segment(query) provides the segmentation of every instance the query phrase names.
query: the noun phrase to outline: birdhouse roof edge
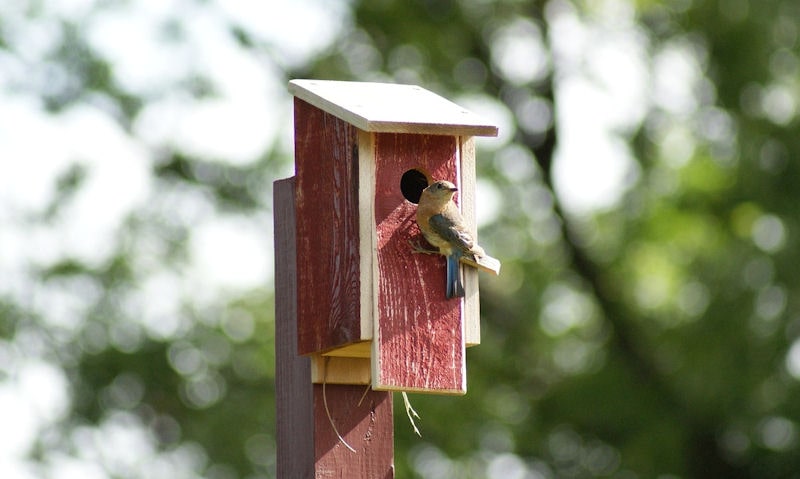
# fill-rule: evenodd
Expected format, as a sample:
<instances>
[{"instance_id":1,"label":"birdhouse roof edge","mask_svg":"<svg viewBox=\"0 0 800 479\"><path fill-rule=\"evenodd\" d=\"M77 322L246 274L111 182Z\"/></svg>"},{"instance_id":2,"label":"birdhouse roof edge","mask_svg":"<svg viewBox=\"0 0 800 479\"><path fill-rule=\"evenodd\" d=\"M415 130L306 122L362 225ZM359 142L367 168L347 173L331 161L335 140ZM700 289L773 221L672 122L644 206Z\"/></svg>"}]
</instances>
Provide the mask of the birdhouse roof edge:
<instances>
[{"instance_id":1,"label":"birdhouse roof edge","mask_svg":"<svg viewBox=\"0 0 800 479\"><path fill-rule=\"evenodd\" d=\"M494 137L498 135L498 127L486 121L478 115L430 91L415 85L384 83L297 79L289 81L288 90L292 95L365 131L372 132L429 134L461 136L479 136Z\"/></svg>"}]
</instances>

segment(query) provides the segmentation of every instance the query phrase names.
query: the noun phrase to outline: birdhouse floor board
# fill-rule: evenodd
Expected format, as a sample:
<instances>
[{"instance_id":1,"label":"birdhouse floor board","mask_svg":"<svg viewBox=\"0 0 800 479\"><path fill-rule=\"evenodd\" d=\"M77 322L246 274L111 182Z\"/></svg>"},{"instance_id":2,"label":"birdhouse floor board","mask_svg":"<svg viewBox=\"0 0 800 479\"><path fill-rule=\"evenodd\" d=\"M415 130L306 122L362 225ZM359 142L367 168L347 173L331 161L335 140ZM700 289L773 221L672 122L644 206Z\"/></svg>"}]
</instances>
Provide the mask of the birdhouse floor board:
<instances>
[{"instance_id":1,"label":"birdhouse floor board","mask_svg":"<svg viewBox=\"0 0 800 479\"><path fill-rule=\"evenodd\" d=\"M361 341L363 342L358 342L339 348L323 352L324 356L346 357L365 358L369 358L371 354L371 345L370 341Z\"/></svg>"},{"instance_id":2,"label":"birdhouse floor board","mask_svg":"<svg viewBox=\"0 0 800 479\"><path fill-rule=\"evenodd\" d=\"M369 358L338 357L334 356L324 356L320 354L315 354L311 356L311 382L319 384L325 383L330 384L359 384L366 385L370 384L371 375Z\"/></svg>"}]
</instances>

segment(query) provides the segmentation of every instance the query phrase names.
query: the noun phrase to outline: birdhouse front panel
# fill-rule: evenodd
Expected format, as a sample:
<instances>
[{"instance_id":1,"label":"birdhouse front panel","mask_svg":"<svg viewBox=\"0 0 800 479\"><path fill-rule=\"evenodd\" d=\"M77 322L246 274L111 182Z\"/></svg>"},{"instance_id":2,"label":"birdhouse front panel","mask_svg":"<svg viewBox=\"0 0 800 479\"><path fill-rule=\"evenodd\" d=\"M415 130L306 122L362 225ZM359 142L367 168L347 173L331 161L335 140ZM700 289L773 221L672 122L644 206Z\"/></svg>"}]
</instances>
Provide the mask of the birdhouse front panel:
<instances>
[{"instance_id":1,"label":"birdhouse front panel","mask_svg":"<svg viewBox=\"0 0 800 479\"><path fill-rule=\"evenodd\" d=\"M444 179L460 185L459 145L457 136L390 133L375 133L374 137L376 260L377 279L376 302L377 311L374 329L373 354L373 388L382 389L461 394L465 392L464 300L460 298L447 299L445 295L445 257L415 252L414 245L431 248L423 239L415 219L417 205L405 197L400 187L401 177L410 170L416 170L430 179Z\"/></svg>"},{"instance_id":2,"label":"birdhouse front panel","mask_svg":"<svg viewBox=\"0 0 800 479\"><path fill-rule=\"evenodd\" d=\"M361 291L359 232L358 129L350 124L295 97L296 214L297 222L298 354L307 354L327 350L360 340L372 331L362 334L360 297Z\"/></svg>"}]
</instances>

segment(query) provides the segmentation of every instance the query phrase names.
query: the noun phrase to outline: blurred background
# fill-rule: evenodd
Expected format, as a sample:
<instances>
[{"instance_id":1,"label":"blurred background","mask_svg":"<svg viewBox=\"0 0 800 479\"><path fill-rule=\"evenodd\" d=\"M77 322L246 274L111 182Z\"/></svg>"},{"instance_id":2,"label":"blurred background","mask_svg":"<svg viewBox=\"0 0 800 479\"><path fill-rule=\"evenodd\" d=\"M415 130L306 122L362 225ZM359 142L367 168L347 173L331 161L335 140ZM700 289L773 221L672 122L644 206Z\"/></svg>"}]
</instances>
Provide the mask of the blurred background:
<instances>
[{"instance_id":1,"label":"blurred background","mask_svg":"<svg viewBox=\"0 0 800 479\"><path fill-rule=\"evenodd\" d=\"M0 2L0 478L269 478L275 475L272 181L293 174L292 103L285 86L293 77L419 84L499 124L501 137L478 140L480 242L504 263L500 277L482 276L482 344L468 351L468 395L459 398L412 395L423 437L415 436L396 400L396 477L522 479L607 477L636 478L794 477L800 469L800 289L798 124L800 5L794 0L467 0L457 1L25 0Z\"/></svg>"}]
</instances>

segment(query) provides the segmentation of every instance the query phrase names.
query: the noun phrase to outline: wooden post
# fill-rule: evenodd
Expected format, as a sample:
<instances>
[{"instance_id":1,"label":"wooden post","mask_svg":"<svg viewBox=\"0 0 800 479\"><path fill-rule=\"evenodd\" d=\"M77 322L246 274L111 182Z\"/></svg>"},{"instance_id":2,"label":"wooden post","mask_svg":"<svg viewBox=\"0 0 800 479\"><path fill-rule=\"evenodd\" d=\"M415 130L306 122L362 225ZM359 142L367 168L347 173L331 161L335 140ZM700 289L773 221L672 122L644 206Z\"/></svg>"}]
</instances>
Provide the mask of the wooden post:
<instances>
[{"instance_id":1,"label":"wooden post","mask_svg":"<svg viewBox=\"0 0 800 479\"><path fill-rule=\"evenodd\" d=\"M309 478L314 477L313 416L313 394L310 382L310 359L297 355L296 326L297 321L295 245L294 178L274 182L273 198L275 242L275 302L276 400L277 440L277 477L288 477Z\"/></svg>"},{"instance_id":2,"label":"wooden post","mask_svg":"<svg viewBox=\"0 0 800 479\"><path fill-rule=\"evenodd\" d=\"M393 460L393 425L391 392L367 391L364 385L334 384L312 384L312 366L310 358L298 355L297 340L297 292L295 254L295 178L290 178L274 182L276 317L275 347L276 352L277 452L277 476L281 478L328 478L351 477L389 479L394 477ZM342 435L342 440L338 439L337 432ZM351 451L345 443L356 450Z\"/></svg>"},{"instance_id":3,"label":"wooden post","mask_svg":"<svg viewBox=\"0 0 800 479\"><path fill-rule=\"evenodd\" d=\"M459 187L458 202L468 226L474 230L475 153L473 135L495 136L498 129L457 105L416 86L387 84L296 80L289 83L295 98L295 177L274 183L276 275L276 383L278 407L278 476L294 478L360 477L385 479L393 477L392 391L413 391L440 394L464 394L466 390L465 347L480 343L477 270L468 267L464 272L465 298L445 297L445 264L442 256L414 254L411 241L423 241L415 220L416 203L423 188L433 180L449 180Z\"/></svg>"}]
</instances>

